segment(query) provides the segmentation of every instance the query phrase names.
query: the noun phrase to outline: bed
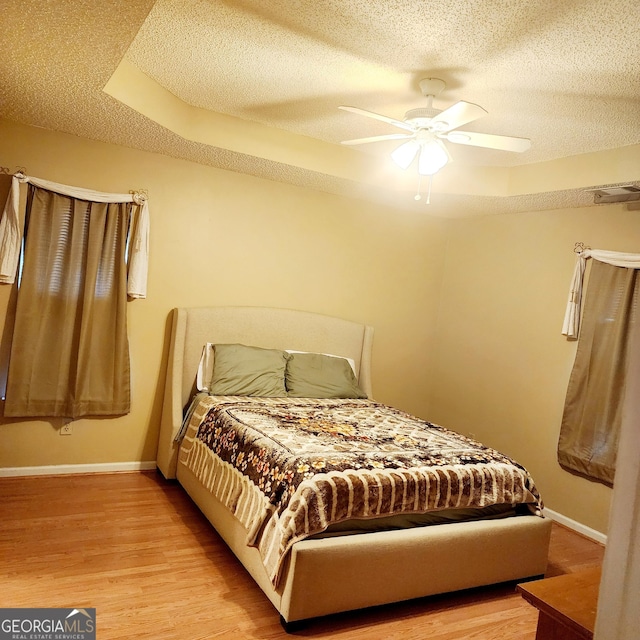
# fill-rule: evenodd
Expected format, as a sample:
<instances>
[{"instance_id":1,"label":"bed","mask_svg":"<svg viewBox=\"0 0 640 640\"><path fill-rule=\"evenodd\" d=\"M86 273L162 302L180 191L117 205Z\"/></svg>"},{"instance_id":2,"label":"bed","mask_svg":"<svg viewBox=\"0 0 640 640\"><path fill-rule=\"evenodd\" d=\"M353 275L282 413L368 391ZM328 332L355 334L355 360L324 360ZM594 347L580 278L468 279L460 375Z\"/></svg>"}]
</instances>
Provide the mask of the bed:
<instances>
[{"instance_id":1,"label":"bed","mask_svg":"<svg viewBox=\"0 0 640 640\"><path fill-rule=\"evenodd\" d=\"M348 414L351 410L366 423L369 412L382 411L372 399L371 370L372 328L362 324L308 312L262 307L206 307L173 309L170 320L171 334L156 466L167 479L177 479L275 607L286 630L308 618L502 582L522 580L543 575L546 569L551 522L542 516L540 498L525 469L518 467L506 483L512 492L526 493L516 515L459 521L454 517L430 526L384 527L361 531L356 524L374 517L370 496L377 495L377 506L399 500L397 489L386 489L376 474L377 488L365 489L369 502L367 514L355 511L337 518L347 529L328 527L324 516L311 516L307 502L323 502L304 495L303 535L271 504L264 501L265 493L256 490L256 481L243 477L230 466L239 457L237 446L232 457L206 452L196 437L211 416L235 416L243 424L258 420L257 435L237 435L208 425L209 440L215 433L254 444L262 434L265 419L281 436L295 418L298 425L313 422L313 411L304 397L292 399L267 398L263 404L273 405L280 418L266 417L260 399L201 393L204 402L191 407L190 417L183 429L183 417L197 391L196 380L205 344L244 345L266 350L286 351L285 359L304 358L289 354L326 354L348 359L361 398L321 399L322 411L337 408L364 442L369 438ZM317 488L322 477L326 486L339 484L336 480L344 470L315 475L307 467L302 482ZM380 428L388 434L396 424L410 419L395 411ZM329 449L336 436L332 426L320 434ZM351 468L347 482L351 485L360 478ZM256 504L264 517L256 520L253 510ZM459 505L468 490L457 489ZM345 442L354 442L354 432L348 431ZM349 446L343 456L356 455ZM401 437L392 435L394 449ZM444 429L436 437L449 438ZM396 496L383 501L382 494ZM390 472L395 479L402 473Z\"/></svg>"}]
</instances>

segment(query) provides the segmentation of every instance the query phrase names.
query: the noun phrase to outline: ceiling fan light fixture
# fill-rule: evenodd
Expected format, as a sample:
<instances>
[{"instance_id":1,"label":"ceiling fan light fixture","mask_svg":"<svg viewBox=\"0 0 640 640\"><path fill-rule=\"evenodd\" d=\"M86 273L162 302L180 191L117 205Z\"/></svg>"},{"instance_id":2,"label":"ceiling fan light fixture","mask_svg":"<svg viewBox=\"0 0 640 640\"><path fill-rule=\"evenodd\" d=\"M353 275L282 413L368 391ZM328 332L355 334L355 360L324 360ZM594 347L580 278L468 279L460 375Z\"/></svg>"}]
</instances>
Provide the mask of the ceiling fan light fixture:
<instances>
[{"instance_id":1,"label":"ceiling fan light fixture","mask_svg":"<svg viewBox=\"0 0 640 640\"><path fill-rule=\"evenodd\" d=\"M396 164L403 169L407 169L411 164L415 158L421 146L416 140L411 140L402 144L391 153L391 157L395 164Z\"/></svg>"},{"instance_id":2,"label":"ceiling fan light fixture","mask_svg":"<svg viewBox=\"0 0 640 640\"><path fill-rule=\"evenodd\" d=\"M433 140L422 145L418 162L418 171L420 175L434 175L448 163L449 159L449 155L443 144L438 140Z\"/></svg>"},{"instance_id":3,"label":"ceiling fan light fixture","mask_svg":"<svg viewBox=\"0 0 640 640\"><path fill-rule=\"evenodd\" d=\"M432 177L453 159L449 154L447 142L502 151L517 152L525 152L531 147L531 140L524 138L457 130L462 126L487 115L487 111L479 105L461 100L443 110L434 108L433 100L445 87L444 81L436 78L424 78L419 83L421 92L427 99L427 106L408 110L401 120L355 107L343 105L338 108L381 121L403 130L403 133L394 133L342 141L342 144L353 145L400 139L409 139L392 152L391 157L395 164L405 170L411 166L418 156L418 192L414 199L421 200L420 179L424 176Z\"/></svg>"}]
</instances>

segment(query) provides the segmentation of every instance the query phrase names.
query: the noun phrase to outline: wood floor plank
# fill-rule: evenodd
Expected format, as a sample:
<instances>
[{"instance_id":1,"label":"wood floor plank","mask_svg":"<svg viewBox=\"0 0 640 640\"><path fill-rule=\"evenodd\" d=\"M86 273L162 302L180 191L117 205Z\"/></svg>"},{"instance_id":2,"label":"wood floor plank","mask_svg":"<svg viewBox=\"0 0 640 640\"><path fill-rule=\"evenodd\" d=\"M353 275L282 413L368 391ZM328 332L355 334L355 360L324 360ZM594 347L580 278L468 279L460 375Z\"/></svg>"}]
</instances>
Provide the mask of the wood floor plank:
<instances>
[{"instance_id":1,"label":"wood floor plank","mask_svg":"<svg viewBox=\"0 0 640 640\"><path fill-rule=\"evenodd\" d=\"M181 488L153 472L0 479L0 607L96 607L99 640L142 639L192 640L223 638L273 640L289 638L280 625L276 611ZM331 616L311 622L295 633L299 637L320 639L405 640L534 640L538 612L521 598L512 583ZM553 523L548 575L559 575L602 564L603 546Z\"/></svg>"}]
</instances>

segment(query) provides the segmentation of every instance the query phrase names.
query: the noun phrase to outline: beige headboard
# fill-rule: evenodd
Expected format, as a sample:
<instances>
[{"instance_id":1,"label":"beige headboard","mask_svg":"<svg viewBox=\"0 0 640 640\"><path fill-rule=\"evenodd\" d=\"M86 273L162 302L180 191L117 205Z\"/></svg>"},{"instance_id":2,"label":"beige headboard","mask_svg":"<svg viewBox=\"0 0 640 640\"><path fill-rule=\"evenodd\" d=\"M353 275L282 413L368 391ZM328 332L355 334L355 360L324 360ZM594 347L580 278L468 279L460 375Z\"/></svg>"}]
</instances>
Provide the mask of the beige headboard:
<instances>
[{"instance_id":1,"label":"beige headboard","mask_svg":"<svg viewBox=\"0 0 640 640\"><path fill-rule=\"evenodd\" d=\"M174 440L180 428L184 409L193 394L198 364L204 343L239 343L262 347L328 353L354 359L360 387L371 397L371 356L373 329L369 326L329 316L293 310L262 307L203 307L173 309L171 313L171 338L157 456L157 466L166 478L175 478L178 448Z\"/></svg>"}]
</instances>

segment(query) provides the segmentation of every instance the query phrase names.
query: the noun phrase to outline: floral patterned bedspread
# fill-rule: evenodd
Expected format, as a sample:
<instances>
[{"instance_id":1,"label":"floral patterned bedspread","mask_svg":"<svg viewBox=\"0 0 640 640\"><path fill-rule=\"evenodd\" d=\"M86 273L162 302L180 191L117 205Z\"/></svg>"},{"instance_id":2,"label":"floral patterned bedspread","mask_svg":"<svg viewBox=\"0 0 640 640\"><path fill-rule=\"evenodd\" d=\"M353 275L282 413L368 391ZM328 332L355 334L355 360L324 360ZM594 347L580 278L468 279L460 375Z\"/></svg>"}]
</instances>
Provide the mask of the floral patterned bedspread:
<instances>
[{"instance_id":1,"label":"floral patterned bedspread","mask_svg":"<svg viewBox=\"0 0 640 640\"><path fill-rule=\"evenodd\" d=\"M320 400L276 398L206 397L193 412L180 452L180 459L212 493L228 507L248 530L248 543L257 546L273 584L277 585L282 562L294 542L325 530L329 524L356 518L366 519L402 513L418 513L451 508L484 507L497 504L525 504L539 516L543 505L532 479L524 467L504 455L463 436L390 407L367 400Z\"/></svg>"}]
</instances>

